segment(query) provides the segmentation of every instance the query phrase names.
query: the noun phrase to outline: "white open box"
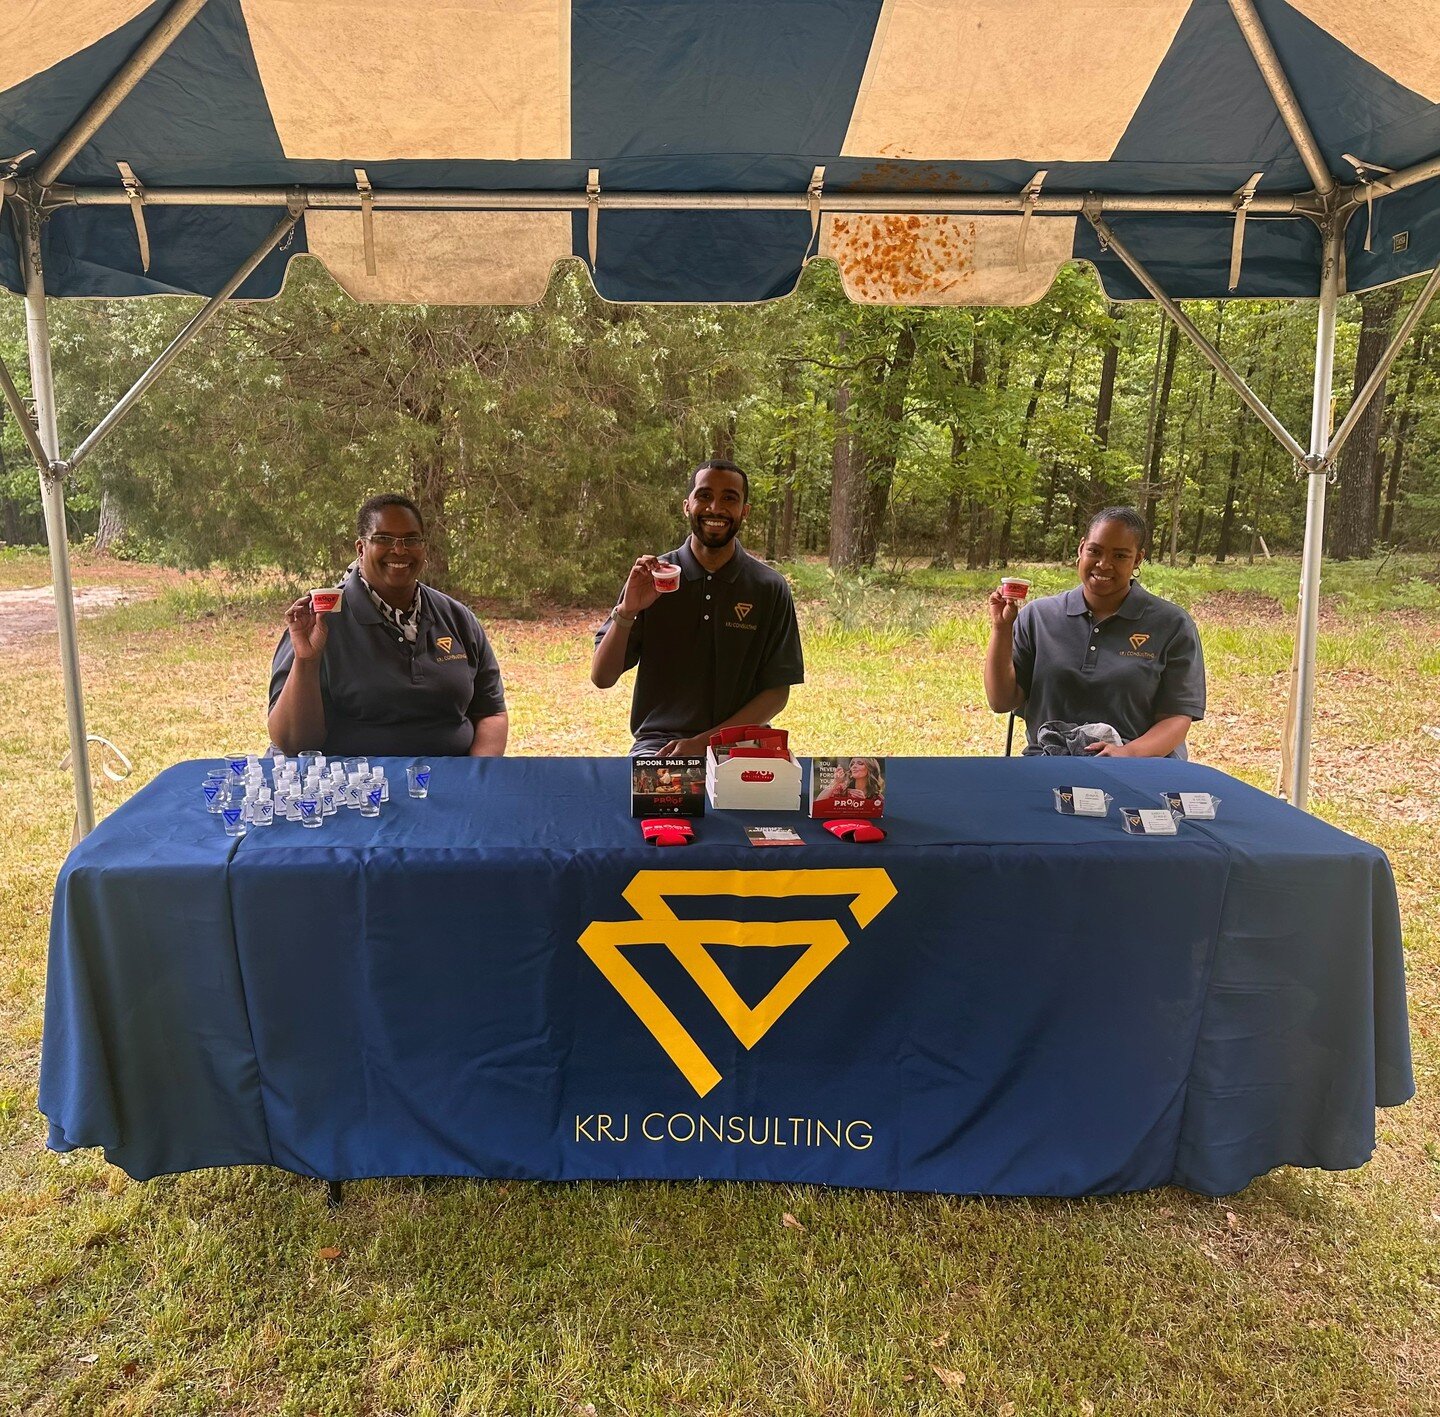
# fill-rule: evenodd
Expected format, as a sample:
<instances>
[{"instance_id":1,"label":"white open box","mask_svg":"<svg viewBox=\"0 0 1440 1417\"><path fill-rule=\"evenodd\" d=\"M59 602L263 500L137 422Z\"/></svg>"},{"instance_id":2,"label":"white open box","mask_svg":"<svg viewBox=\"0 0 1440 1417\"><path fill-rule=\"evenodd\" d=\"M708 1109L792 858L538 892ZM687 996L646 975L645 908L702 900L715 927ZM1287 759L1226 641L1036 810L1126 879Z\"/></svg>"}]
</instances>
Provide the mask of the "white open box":
<instances>
[{"instance_id":1,"label":"white open box","mask_svg":"<svg viewBox=\"0 0 1440 1417\"><path fill-rule=\"evenodd\" d=\"M714 749L709 748L706 759L707 794L711 807L719 810L775 811L799 811L801 804L801 767L794 757L757 757L728 755L718 760Z\"/></svg>"}]
</instances>

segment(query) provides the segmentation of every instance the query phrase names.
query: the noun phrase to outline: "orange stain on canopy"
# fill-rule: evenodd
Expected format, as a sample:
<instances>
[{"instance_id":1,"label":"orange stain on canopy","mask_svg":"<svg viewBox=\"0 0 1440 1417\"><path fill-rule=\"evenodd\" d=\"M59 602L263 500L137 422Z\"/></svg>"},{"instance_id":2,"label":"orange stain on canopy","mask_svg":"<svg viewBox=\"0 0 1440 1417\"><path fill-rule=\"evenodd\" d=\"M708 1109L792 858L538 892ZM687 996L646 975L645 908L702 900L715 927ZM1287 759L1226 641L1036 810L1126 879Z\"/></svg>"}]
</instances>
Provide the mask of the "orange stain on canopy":
<instances>
[{"instance_id":1,"label":"orange stain on canopy","mask_svg":"<svg viewBox=\"0 0 1440 1417\"><path fill-rule=\"evenodd\" d=\"M977 229L973 219L908 215L834 217L831 227L829 254L835 259L853 299L916 304L941 302L965 285L974 276Z\"/></svg>"}]
</instances>

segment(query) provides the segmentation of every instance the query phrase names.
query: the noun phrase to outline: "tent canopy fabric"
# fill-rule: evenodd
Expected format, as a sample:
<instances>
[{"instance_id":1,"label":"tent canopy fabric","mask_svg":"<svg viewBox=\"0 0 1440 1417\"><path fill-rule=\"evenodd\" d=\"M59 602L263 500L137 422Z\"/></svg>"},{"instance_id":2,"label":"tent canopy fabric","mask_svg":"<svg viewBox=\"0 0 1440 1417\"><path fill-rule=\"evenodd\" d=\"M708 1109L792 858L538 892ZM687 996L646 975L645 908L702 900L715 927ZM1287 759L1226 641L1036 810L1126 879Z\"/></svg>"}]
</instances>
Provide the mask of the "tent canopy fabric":
<instances>
[{"instance_id":1,"label":"tent canopy fabric","mask_svg":"<svg viewBox=\"0 0 1440 1417\"><path fill-rule=\"evenodd\" d=\"M1043 194L1213 197L1214 211L1106 213L1117 233L1173 297L1316 297L1322 241L1314 223L1277 200L1315 186L1227 0L376 0L209 0L65 168L48 194L43 249L47 293L60 296L213 295L284 214L284 188L346 200L346 207L307 201L303 221L239 288L240 299L275 296L293 255L312 254L358 299L508 304L538 300L557 259L591 257L596 290L611 301L754 301L789 293L809 255L833 257L852 299L913 304L1023 304L1041 298L1065 260L1091 260L1112 298L1142 297L1143 289L1079 213L888 210L874 198ZM1256 9L1328 169L1342 185L1427 161L1440 153L1440 36L1430 5L1374 0L1257 0ZM13 175L30 176L164 16L172 0L8 0L0 11L0 158L24 154ZM1440 177L1378 200L1346 229L1345 288L1363 290L1429 269L1440 260ZM504 210L407 209L395 203L407 192L570 194L570 208ZM697 194L694 209L603 206L593 219L584 196L593 169L602 195ZM1235 196L1258 174L1237 286L1230 285ZM0 232L0 284L24 290L13 228ZM703 203L703 197L794 196L790 210L748 210ZM256 205L184 203L175 189L223 189ZM142 186L148 271L120 166ZM377 197L367 239L357 186L366 180ZM823 205L805 201L821 167Z\"/></svg>"}]
</instances>

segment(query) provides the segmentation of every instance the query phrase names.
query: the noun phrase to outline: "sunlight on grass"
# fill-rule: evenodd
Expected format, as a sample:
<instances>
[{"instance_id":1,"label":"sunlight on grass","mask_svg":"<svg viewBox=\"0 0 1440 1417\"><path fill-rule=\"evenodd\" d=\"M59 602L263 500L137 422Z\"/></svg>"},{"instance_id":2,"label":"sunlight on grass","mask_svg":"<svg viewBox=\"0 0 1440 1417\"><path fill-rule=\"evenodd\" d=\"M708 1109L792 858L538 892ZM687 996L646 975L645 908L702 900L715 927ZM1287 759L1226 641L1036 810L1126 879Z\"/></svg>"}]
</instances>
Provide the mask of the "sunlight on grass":
<instances>
[{"instance_id":1,"label":"sunlight on grass","mask_svg":"<svg viewBox=\"0 0 1440 1417\"><path fill-rule=\"evenodd\" d=\"M336 1213L315 1184L256 1167L132 1183L93 1153L50 1155L35 1102L49 896L71 829L69 797L55 768L66 746L53 637L0 645L0 1021L0 1410L131 1414L580 1413L793 1413L1236 1414L1421 1414L1440 1410L1440 927L1440 744L1420 729L1440 722L1440 592L1394 562L1337 568L1326 586L1315 752L1316 810L1389 852L1405 912L1419 1099L1380 1116L1376 1160L1359 1173L1282 1170L1219 1202L1175 1190L1090 1201L999 1201L772 1186L384 1181L353 1185ZM842 583L810 563L797 568L809 676L783 715L801 752L1001 753L1005 721L983 707L979 673L991 572L915 572L910 586L882 577ZM81 622L90 723L132 754L135 776L96 788L105 813L172 761L263 742L264 687L287 588L140 576L142 600ZM1210 716L1194 732L1197 755L1267 790L1274 784L1293 633L1294 563L1146 572L1147 583L1196 607L1210 671ZM586 681L596 611L568 611L538 620L484 616L505 668L518 752L624 752L629 688L600 693ZM45 583L43 557L0 553L0 586ZM1068 587L1070 571L1032 567L1038 591Z\"/></svg>"}]
</instances>

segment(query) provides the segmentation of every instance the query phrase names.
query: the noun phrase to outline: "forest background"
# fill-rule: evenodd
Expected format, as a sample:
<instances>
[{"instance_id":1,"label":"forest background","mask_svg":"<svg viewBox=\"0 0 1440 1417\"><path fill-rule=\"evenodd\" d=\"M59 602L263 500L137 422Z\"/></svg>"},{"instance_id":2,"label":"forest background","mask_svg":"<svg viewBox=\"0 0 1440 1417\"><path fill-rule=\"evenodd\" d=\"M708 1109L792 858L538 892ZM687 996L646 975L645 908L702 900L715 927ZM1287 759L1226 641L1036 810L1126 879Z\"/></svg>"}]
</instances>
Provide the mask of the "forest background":
<instances>
[{"instance_id":1,"label":"forest background","mask_svg":"<svg viewBox=\"0 0 1440 1417\"><path fill-rule=\"evenodd\" d=\"M600 602L638 549L662 550L679 540L678 504L689 468L708 454L735 457L752 475L751 547L772 560L821 555L842 573L1069 559L1090 512L1115 501L1141 505L1154 526L1152 556L1180 564L1298 551L1306 491L1278 447L1156 306L1107 303L1088 270L1065 268L1044 302L1025 309L929 310L852 306L827 262L810 266L795 297L763 307L619 307L598 300L578 266L559 267L543 303L519 310L355 305L312 261L298 260L276 302L230 307L168 373L163 386L87 463L68 493L72 537L142 560L326 578L349 561L354 506L375 490L404 490L422 505L431 534L430 580L454 593L511 604ZM1341 559L1440 546L1440 304L1425 319L1343 454L1327 530L1330 556ZM63 446L74 446L180 326L191 301L57 301L52 315ZM1293 431L1309 427L1315 303L1303 302L1189 303L1188 313ZM1419 286L1414 282L1342 301L1336 384L1339 411L1368 373ZM21 545L43 539L36 476L12 419L0 423L0 540ZM24 369L23 312L9 301L0 311L0 355Z\"/></svg>"}]
</instances>

